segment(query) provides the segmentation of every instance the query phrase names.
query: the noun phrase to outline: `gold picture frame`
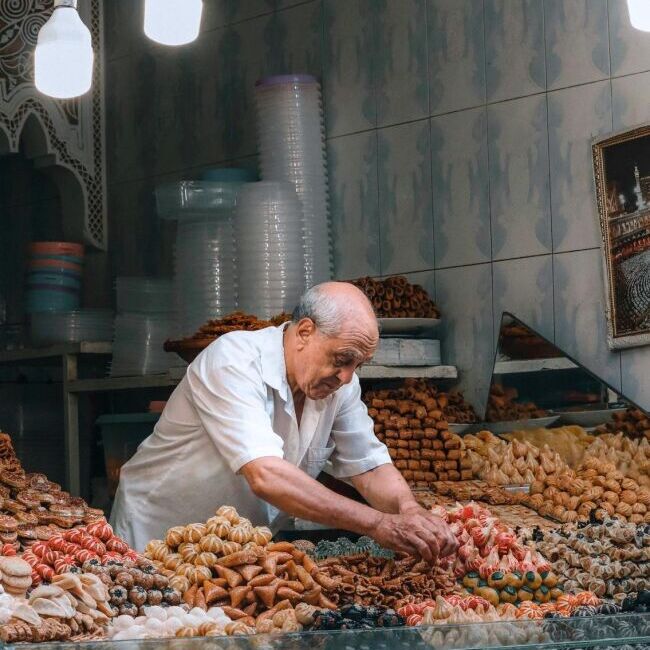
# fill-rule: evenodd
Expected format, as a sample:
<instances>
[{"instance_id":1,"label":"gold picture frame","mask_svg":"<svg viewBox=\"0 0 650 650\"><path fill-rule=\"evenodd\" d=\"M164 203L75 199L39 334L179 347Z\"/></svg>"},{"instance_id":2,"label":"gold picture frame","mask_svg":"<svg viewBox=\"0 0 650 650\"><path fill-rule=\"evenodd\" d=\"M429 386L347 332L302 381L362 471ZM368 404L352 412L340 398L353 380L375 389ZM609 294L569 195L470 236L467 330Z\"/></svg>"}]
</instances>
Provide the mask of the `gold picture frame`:
<instances>
[{"instance_id":1,"label":"gold picture frame","mask_svg":"<svg viewBox=\"0 0 650 650\"><path fill-rule=\"evenodd\" d=\"M614 350L650 344L650 125L643 125L597 139L592 144L597 209L603 248L603 264L606 295L606 310L609 348Z\"/></svg>"}]
</instances>

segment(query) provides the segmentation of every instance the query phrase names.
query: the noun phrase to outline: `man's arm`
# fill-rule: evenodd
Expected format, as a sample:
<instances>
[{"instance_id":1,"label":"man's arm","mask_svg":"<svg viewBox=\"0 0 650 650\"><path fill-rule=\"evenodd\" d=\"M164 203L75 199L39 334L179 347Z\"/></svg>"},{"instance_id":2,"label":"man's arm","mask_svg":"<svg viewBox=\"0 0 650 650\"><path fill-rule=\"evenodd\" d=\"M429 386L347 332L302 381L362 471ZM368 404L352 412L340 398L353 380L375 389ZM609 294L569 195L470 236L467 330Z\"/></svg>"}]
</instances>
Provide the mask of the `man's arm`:
<instances>
[{"instance_id":1,"label":"man's arm","mask_svg":"<svg viewBox=\"0 0 650 650\"><path fill-rule=\"evenodd\" d=\"M450 542L445 539L441 544L431 520L432 516L418 506L409 509L408 503L404 512L384 513L344 497L333 492L285 460L273 457L263 457L250 462L243 466L240 471L247 481L255 495L291 515L372 537L382 545L392 549L420 556L430 563L440 554L446 554ZM437 518L438 520L448 531L446 525Z\"/></svg>"},{"instance_id":2,"label":"man's arm","mask_svg":"<svg viewBox=\"0 0 650 650\"><path fill-rule=\"evenodd\" d=\"M379 466L374 469L350 478L353 485L369 504L377 510L388 513L408 514L417 515L425 519L437 539L441 555L446 556L456 551L457 542L446 523L441 519L420 506L415 499L411 490L402 476L392 463L388 463Z\"/></svg>"}]
</instances>

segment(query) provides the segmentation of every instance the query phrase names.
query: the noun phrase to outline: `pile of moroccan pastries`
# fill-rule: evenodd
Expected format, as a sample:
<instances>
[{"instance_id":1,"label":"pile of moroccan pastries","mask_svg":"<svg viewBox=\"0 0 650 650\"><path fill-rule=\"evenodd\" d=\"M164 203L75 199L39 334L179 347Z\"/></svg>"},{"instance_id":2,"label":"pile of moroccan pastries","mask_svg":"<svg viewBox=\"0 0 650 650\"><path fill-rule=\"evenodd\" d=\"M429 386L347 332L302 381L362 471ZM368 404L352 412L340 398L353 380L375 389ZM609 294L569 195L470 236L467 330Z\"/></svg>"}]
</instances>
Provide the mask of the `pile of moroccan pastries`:
<instances>
[{"instance_id":1,"label":"pile of moroccan pastries","mask_svg":"<svg viewBox=\"0 0 650 650\"><path fill-rule=\"evenodd\" d=\"M640 486L635 480L625 476L611 463L589 456L577 472L565 466L554 473L544 475L537 473L530 487L530 493L520 495L520 503L534 509L542 515L553 518L563 523L588 522L593 515L598 521L611 517L637 524L650 522L650 488Z\"/></svg>"},{"instance_id":2,"label":"pile of moroccan pastries","mask_svg":"<svg viewBox=\"0 0 650 650\"><path fill-rule=\"evenodd\" d=\"M585 467L589 467L589 458L594 458L601 461L606 461L615 466L616 470L622 473L625 477L633 479L642 487L650 488L650 441L646 438L633 439L622 433L616 434L603 434L597 437L585 451Z\"/></svg>"},{"instance_id":3,"label":"pile of moroccan pastries","mask_svg":"<svg viewBox=\"0 0 650 650\"><path fill-rule=\"evenodd\" d=\"M528 428L501 434L502 438L508 441L516 439L522 442L525 441L541 449L547 446L557 453L564 462L571 467L578 467L583 460L588 449L597 439L580 426L574 425L568 425L550 428Z\"/></svg>"},{"instance_id":4,"label":"pile of moroccan pastries","mask_svg":"<svg viewBox=\"0 0 650 650\"><path fill-rule=\"evenodd\" d=\"M396 467L411 487L427 487L437 480L465 480L473 478L468 461L465 457L461 438L450 431L443 412L449 401L447 395L440 395L427 382L407 381L400 388L367 391L363 396L369 415L373 418L375 433L380 441L385 443Z\"/></svg>"},{"instance_id":5,"label":"pile of moroccan pastries","mask_svg":"<svg viewBox=\"0 0 650 650\"><path fill-rule=\"evenodd\" d=\"M558 588L558 577L552 572L550 563L537 551L524 545L523 539L479 503L472 502L449 509L435 505L431 511L448 522L458 542L459 546L453 568L454 575L459 579L466 590L495 607L502 603L517 604L529 601L544 603L555 601L562 595L562 590Z\"/></svg>"},{"instance_id":6,"label":"pile of moroccan pastries","mask_svg":"<svg viewBox=\"0 0 650 650\"><path fill-rule=\"evenodd\" d=\"M258 318L257 316L239 311L237 311L218 319L210 320L199 328L196 333L189 338L194 339L215 339L224 334L236 331L255 331L272 326L278 326L291 319L291 315L286 313L282 313L268 320Z\"/></svg>"},{"instance_id":7,"label":"pile of moroccan pastries","mask_svg":"<svg viewBox=\"0 0 650 650\"><path fill-rule=\"evenodd\" d=\"M621 432L625 434L629 437L635 437L644 438L650 440L650 420L645 412L637 408L629 408L622 412L617 412L613 413L611 421L603 425L596 430L597 433L617 433Z\"/></svg>"},{"instance_id":8,"label":"pile of moroccan pastries","mask_svg":"<svg viewBox=\"0 0 650 650\"><path fill-rule=\"evenodd\" d=\"M207 522L175 527L168 530L164 540L152 540L145 549L145 555L154 562L161 572L170 578L170 586L181 590L185 604L197 608L221 607L227 616L253 632L265 621L284 609L294 609L300 603L333 609L337 607L326 595L326 588L331 582L308 555L288 542L271 543L271 530L263 527L255 527L230 506L221 506Z\"/></svg>"},{"instance_id":9,"label":"pile of moroccan pastries","mask_svg":"<svg viewBox=\"0 0 650 650\"><path fill-rule=\"evenodd\" d=\"M98 577L91 574L78 575L69 573L53 577L52 584L39 586L32 590L27 598L26 589L16 588L16 574L23 574L31 586L31 566L17 557L2 557L0 561L0 570L3 575L3 585L0 589L0 640L5 643L70 640L76 634L103 636L104 628L109 622L112 612L108 602L109 596L107 588Z\"/></svg>"},{"instance_id":10,"label":"pile of moroccan pastries","mask_svg":"<svg viewBox=\"0 0 650 650\"><path fill-rule=\"evenodd\" d=\"M548 412L529 402L528 403L516 402L519 396L517 389L510 387L505 388L499 384L493 384L490 389L490 393L486 413L486 418L488 422L505 422L523 420L546 417Z\"/></svg>"},{"instance_id":11,"label":"pile of moroccan pastries","mask_svg":"<svg viewBox=\"0 0 650 650\"><path fill-rule=\"evenodd\" d=\"M418 318L440 318L440 311L422 286L409 283L404 276L393 276L380 281L369 277L363 277L350 282L363 291L373 305L377 318L401 318L405 317Z\"/></svg>"},{"instance_id":12,"label":"pile of moroccan pastries","mask_svg":"<svg viewBox=\"0 0 650 650\"><path fill-rule=\"evenodd\" d=\"M507 442L488 431L482 431L477 433L464 436L463 441L471 470L476 477L494 485L512 485L531 484L535 479L542 480L568 468L558 453L546 446L541 449L526 440L522 441L515 439Z\"/></svg>"},{"instance_id":13,"label":"pile of moroccan pastries","mask_svg":"<svg viewBox=\"0 0 650 650\"><path fill-rule=\"evenodd\" d=\"M650 524L635 525L610 518L602 524L593 524L578 527L574 524L568 524L555 531L538 534L543 539L536 543L537 547L551 562L566 591L586 589L601 597L613 598L621 602L628 596L650 588Z\"/></svg>"},{"instance_id":14,"label":"pile of moroccan pastries","mask_svg":"<svg viewBox=\"0 0 650 650\"><path fill-rule=\"evenodd\" d=\"M0 550L4 555L6 545L12 546L17 551L38 540L45 541L67 529L83 524L89 524L103 518L103 512L89 507L83 499L73 496L62 490L60 485L50 481L44 474L26 472L14 452L10 436L0 432Z\"/></svg>"}]
</instances>

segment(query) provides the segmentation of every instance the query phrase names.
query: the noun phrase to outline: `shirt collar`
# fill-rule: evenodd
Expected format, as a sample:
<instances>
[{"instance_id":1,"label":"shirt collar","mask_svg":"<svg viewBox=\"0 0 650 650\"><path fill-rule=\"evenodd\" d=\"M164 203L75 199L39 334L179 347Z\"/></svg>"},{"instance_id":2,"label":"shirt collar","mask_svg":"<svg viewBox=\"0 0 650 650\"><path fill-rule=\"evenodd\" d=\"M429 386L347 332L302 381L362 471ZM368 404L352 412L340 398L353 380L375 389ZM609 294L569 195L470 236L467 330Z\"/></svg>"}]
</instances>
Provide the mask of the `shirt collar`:
<instances>
[{"instance_id":1,"label":"shirt collar","mask_svg":"<svg viewBox=\"0 0 650 650\"><path fill-rule=\"evenodd\" d=\"M262 347L261 356L262 377L266 384L279 392L282 398L286 401L288 400L288 383L286 375L286 367L284 353L283 335L290 322L287 322L278 327L271 327L266 330L267 335L267 339Z\"/></svg>"}]
</instances>

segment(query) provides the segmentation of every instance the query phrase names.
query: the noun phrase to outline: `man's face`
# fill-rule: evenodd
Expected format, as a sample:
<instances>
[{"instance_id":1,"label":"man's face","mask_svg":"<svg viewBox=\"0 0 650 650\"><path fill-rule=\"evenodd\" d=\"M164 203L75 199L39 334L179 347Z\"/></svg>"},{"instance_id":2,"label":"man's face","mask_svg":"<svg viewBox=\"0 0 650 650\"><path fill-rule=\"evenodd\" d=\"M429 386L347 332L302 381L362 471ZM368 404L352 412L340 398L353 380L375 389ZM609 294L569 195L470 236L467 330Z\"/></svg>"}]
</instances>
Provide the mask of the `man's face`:
<instances>
[{"instance_id":1,"label":"man's face","mask_svg":"<svg viewBox=\"0 0 650 650\"><path fill-rule=\"evenodd\" d=\"M337 389L351 381L354 373L359 366L372 358L378 342L378 334L375 325L346 327L337 337L324 336L312 322L312 328L298 331L301 345L295 376L298 387L312 400L323 399L334 393Z\"/></svg>"}]
</instances>

